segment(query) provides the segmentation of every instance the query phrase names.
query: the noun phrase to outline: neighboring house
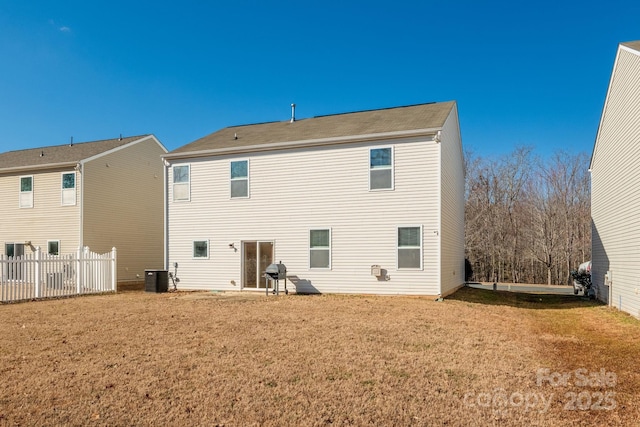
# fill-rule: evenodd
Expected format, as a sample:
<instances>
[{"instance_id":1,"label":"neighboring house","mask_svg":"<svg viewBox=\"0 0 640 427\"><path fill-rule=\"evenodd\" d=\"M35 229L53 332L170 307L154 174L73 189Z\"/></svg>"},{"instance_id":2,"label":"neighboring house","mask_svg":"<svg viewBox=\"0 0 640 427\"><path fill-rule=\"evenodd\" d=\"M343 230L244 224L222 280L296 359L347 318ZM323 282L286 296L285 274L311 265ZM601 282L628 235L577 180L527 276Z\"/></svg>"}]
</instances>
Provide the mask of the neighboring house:
<instances>
[{"instance_id":1,"label":"neighboring house","mask_svg":"<svg viewBox=\"0 0 640 427\"><path fill-rule=\"evenodd\" d=\"M592 216L592 279L598 298L640 319L640 107L640 40L619 45L590 164L592 192L591 208Z\"/></svg>"},{"instance_id":2,"label":"neighboring house","mask_svg":"<svg viewBox=\"0 0 640 427\"><path fill-rule=\"evenodd\" d=\"M0 154L0 197L3 206L0 218L0 254L15 256L34 251L36 247L49 254L66 254L76 252L79 247L89 246L93 252L106 253L116 246L117 252L118 282L144 280L144 269L149 268L159 269L163 267L164 190L163 177L164 169L161 158L167 151L153 135L131 137L13 151Z\"/></svg>"},{"instance_id":3,"label":"neighboring house","mask_svg":"<svg viewBox=\"0 0 640 427\"><path fill-rule=\"evenodd\" d=\"M301 119L225 128L164 155L167 167L167 266L172 272L177 262L178 288L212 290L266 289L267 283L263 273L269 264L281 261L287 268L287 289L303 293L411 294L441 296L451 293L464 284L464 183L463 158L456 102L444 102Z\"/></svg>"}]
</instances>

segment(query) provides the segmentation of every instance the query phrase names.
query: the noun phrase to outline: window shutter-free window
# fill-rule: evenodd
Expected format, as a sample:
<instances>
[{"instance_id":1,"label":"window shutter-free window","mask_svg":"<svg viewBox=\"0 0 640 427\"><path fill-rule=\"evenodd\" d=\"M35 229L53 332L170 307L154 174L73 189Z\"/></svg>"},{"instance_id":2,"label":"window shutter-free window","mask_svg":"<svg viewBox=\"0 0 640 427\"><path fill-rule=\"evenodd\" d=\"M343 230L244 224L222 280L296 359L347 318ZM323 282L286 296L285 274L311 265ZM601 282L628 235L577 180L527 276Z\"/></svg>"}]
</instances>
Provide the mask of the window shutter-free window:
<instances>
[{"instance_id":1,"label":"window shutter-free window","mask_svg":"<svg viewBox=\"0 0 640 427\"><path fill-rule=\"evenodd\" d=\"M193 258L207 258L209 257L208 246L208 240L199 240L193 242Z\"/></svg>"},{"instance_id":2,"label":"window shutter-free window","mask_svg":"<svg viewBox=\"0 0 640 427\"><path fill-rule=\"evenodd\" d=\"M33 176L27 176L25 177L20 177L20 189L19 204L20 208L33 208Z\"/></svg>"},{"instance_id":3,"label":"window shutter-free window","mask_svg":"<svg viewBox=\"0 0 640 427\"><path fill-rule=\"evenodd\" d=\"M331 249L331 236L330 229L314 229L310 231L310 268L322 268L329 269L331 258L330 253Z\"/></svg>"},{"instance_id":4,"label":"window shutter-free window","mask_svg":"<svg viewBox=\"0 0 640 427\"><path fill-rule=\"evenodd\" d=\"M74 172L70 173L63 173L61 179L61 191L62 205L68 206L76 204L76 176Z\"/></svg>"},{"instance_id":5,"label":"window shutter-free window","mask_svg":"<svg viewBox=\"0 0 640 427\"><path fill-rule=\"evenodd\" d=\"M369 179L370 185L370 190L391 189L393 188L393 170L392 147L386 147L384 148L374 148L369 150L370 162L370 175Z\"/></svg>"},{"instance_id":6,"label":"window shutter-free window","mask_svg":"<svg viewBox=\"0 0 640 427\"><path fill-rule=\"evenodd\" d=\"M249 171L247 159L242 161L232 161L230 164L230 192L231 198L247 198L249 195Z\"/></svg>"},{"instance_id":7,"label":"window shutter-free window","mask_svg":"<svg viewBox=\"0 0 640 427\"><path fill-rule=\"evenodd\" d=\"M173 201L186 201L190 200L190 169L189 165L177 165L173 167Z\"/></svg>"},{"instance_id":8,"label":"window shutter-free window","mask_svg":"<svg viewBox=\"0 0 640 427\"><path fill-rule=\"evenodd\" d=\"M398 269L418 269L422 268L422 227L418 226L414 226L412 227L398 227L397 256L397 264Z\"/></svg>"},{"instance_id":9,"label":"window shutter-free window","mask_svg":"<svg viewBox=\"0 0 640 427\"><path fill-rule=\"evenodd\" d=\"M47 244L47 253L50 255L59 255L60 243L60 241L55 240L57 241L48 241Z\"/></svg>"}]
</instances>

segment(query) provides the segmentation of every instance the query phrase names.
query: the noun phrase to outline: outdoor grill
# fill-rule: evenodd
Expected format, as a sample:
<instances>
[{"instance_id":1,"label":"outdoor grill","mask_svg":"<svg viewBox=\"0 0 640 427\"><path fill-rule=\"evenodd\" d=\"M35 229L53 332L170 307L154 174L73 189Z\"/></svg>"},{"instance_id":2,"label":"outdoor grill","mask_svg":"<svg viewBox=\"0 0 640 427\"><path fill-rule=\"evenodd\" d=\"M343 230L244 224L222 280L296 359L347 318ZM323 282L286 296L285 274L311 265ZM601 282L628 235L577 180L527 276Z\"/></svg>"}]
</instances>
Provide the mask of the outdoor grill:
<instances>
[{"instance_id":1,"label":"outdoor grill","mask_svg":"<svg viewBox=\"0 0 640 427\"><path fill-rule=\"evenodd\" d=\"M288 290L286 288L286 275L287 273L286 266L280 262L281 263L276 264L272 264L268 265L265 271L265 276L266 278L275 282L273 293L279 294L279 280L285 280L285 294L288 294ZM267 288L267 296L268 294L268 286Z\"/></svg>"},{"instance_id":2,"label":"outdoor grill","mask_svg":"<svg viewBox=\"0 0 640 427\"><path fill-rule=\"evenodd\" d=\"M281 280L286 279L286 266L281 263L277 264L271 264L266 268L265 273L270 280Z\"/></svg>"}]
</instances>

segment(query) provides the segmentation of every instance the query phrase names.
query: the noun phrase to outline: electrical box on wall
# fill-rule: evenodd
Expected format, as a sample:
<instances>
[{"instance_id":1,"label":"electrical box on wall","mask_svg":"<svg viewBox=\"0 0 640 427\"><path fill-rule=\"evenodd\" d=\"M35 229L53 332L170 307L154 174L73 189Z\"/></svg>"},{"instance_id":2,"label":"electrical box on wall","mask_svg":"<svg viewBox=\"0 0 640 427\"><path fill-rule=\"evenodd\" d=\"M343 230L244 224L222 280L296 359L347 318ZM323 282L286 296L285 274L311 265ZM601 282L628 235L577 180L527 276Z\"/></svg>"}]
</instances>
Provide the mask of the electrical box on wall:
<instances>
[{"instance_id":1,"label":"electrical box on wall","mask_svg":"<svg viewBox=\"0 0 640 427\"><path fill-rule=\"evenodd\" d=\"M380 277L382 274L382 270L380 265L372 265L371 268L371 275L373 276Z\"/></svg>"}]
</instances>

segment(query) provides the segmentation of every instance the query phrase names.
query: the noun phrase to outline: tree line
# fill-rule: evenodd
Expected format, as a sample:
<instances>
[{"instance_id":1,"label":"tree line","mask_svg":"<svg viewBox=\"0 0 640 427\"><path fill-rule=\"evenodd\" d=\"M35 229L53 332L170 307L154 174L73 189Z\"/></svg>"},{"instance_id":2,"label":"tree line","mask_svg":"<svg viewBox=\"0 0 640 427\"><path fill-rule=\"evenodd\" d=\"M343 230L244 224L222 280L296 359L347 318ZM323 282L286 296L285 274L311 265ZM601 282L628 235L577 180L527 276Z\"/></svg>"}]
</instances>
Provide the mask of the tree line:
<instances>
[{"instance_id":1,"label":"tree line","mask_svg":"<svg viewBox=\"0 0 640 427\"><path fill-rule=\"evenodd\" d=\"M518 147L512 152L498 158L483 158L470 151L465 151L465 243L465 253L470 271L470 280L493 282L571 284L570 271L576 269L580 263L591 259L590 179L588 169L590 158L586 153L569 153L559 150L546 160L536 157L530 147Z\"/></svg>"}]
</instances>

